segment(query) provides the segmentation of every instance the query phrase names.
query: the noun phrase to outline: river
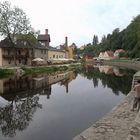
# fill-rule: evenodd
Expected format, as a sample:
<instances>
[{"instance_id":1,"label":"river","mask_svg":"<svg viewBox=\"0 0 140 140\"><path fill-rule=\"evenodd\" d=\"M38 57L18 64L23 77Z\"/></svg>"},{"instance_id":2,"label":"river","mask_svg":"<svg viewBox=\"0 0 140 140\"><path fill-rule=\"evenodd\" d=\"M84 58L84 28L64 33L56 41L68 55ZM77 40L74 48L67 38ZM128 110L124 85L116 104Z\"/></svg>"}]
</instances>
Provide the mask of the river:
<instances>
[{"instance_id":1,"label":"river","mask_svg":"<svg viewBox=\"0 0 140 140\"><path fill-rule=\"evenodd\" d=\"M19 77L13 76L9 78L0 79L0 140L72 140L72 138L90 126L101 118L112 109L112 108L123 100L130 90L132 82L132 78L136 71L127 69L109 66L102 66L86 65L85 67L71 71L61 73L52 75L44 75L46 74L38 75L25 76Z\"/></svg>"}]
</instances>

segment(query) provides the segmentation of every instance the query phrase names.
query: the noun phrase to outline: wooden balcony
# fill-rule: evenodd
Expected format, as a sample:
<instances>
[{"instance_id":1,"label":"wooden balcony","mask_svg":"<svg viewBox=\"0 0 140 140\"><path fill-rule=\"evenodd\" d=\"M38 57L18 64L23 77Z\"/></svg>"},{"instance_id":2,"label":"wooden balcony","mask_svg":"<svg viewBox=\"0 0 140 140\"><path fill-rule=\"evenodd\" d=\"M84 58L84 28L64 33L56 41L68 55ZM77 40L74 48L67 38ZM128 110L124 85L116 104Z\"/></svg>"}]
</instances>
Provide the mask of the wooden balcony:
<instances>
[{"instance_id":1,"label":"wooden balcony","mask_svg":"<svg viewBox=\"0 0 140 140\"><path fill-rule=\"evenodd\" d=\"M14 55L4 54L1 56L6 59L13 59L14 57Z\"/></svg>"}]
</instances>

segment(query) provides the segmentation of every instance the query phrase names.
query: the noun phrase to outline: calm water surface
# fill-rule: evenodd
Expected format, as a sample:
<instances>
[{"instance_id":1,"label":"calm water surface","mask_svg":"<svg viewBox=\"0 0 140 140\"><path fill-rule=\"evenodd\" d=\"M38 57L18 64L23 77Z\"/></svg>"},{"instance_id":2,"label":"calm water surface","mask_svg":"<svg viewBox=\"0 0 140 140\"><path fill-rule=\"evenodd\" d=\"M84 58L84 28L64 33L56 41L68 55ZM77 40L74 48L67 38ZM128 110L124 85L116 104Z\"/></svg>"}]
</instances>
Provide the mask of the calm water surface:
<instances>
[{"instance_id":1,"label":"calm water surface","mask_svg":"<svg viewBox=\"0 0 140 140\"><path fill-rule=\"evenodd\" d=\"M46 75L42 75L23 77L15 77L0 79L0 140L72 140L72 138L81 132L89 127L107 113L126 96L129 91L131 87L132 77L135 71L122 69L118 69L117 67L105 66L96 66L88 65L82 69L63 73L51 76Z\"/></svg>"}]
</instances>

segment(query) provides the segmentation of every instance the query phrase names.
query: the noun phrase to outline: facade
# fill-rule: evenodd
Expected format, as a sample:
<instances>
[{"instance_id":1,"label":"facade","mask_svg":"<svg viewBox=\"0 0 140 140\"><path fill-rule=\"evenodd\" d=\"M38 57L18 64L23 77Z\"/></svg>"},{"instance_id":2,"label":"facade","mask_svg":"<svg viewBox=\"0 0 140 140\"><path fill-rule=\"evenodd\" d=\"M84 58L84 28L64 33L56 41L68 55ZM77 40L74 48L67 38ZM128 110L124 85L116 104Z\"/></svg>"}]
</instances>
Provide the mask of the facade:
<instances>
[{"instance_id":1,"label":"facade","mask_svg":"<svg viewBox=\"0 0 140 140\"><path fill-rule=\"evenodd\" d=\"M1 47L0 50L0 66L8 66L23 65L31 65L31 62L33 58L33 49L25 48L19 48L5 47Z\"/></svg>"},{"instance_id":2,"label":"facade","mask_svg":"<svg viewBox=\"0 0 140 140\"><path fill-rule=\"evenodd\" d=\"M104 52L100 52L98 59L99 58L100 59L104 59Z\"/></svg>"},{"instance_id":3,"label":"facade","mask_svg":"<svg viewBox=\"0 0 140 140\"><path fill-rule=\"evenodd\" d=\"M112 51L105 51L104 54L104 60L109 60L113 59L114 55Z\"/></svg>"},{"instance_id":4,"label":"facade","mask_svg":"<svg viewBox=\"0 0 140 140\"><path fill-rule=\"evenodd\" d=\"M68 53L68 59L72 59L73 57L73 49L70 45L67 49Z\"/></svg>"},{"instance_id":5,"label":"facade","mask_svg":"<svg viewBox=\"0 0 140 140\"><path fill-rule=\"evenodd\" d=\"M85 45L82 46L78 49L83 50L85 49Z\"/></svg>"},{"instance_id":6,"label":"facade","mask_svg":"<svg viewBox=\"0 0 140 140\"><path fill-rule=\"evenodd\" d=\"M49 44L51 40L50 39L50 35L48 33L48 29L45 29L45 34L42 34L38 35L38 39L37 37L38 42L43 46L41 47L49 48Z\"/></svg>"},{"instance_id":7,"label":"facade","mask_svg":"<svg viewBox=\"0 0 140 140\"><path fill-rule=\"evenodd\" d=\"M26 65L30 65L34 64L33 61L34 63L33 59L38 58L40 58L44 60L41 62L41 66L43 64L48 64L49 61L57 60L62 63L64 62L61 60L65 60L68 59L73 58L73 51L72 47L68 47L68 39L69 38L65 37L65 43L62 47L61 49L57 49L51 48L49 46L50 40L50 36L48 33L48 29L46 29L45 32L45 34L42 34L38 35L37 40L34 36L30 34L26 35L18 35L17 34L18 38L16 38L15 46L13 48L11 45L10 41L8 41L8 38L6 38L0 42L0 66L13 66ZM33 41L34 39L33 43L28 40L28 38L32 38ZM37 64L36 62L35 64Z\"/></svg>"},{"instance_id":8,"label":"facade","mask_svg":"<svg viewBox=\"0 0 140 140\"><path fill-rule=\"evenodd\" d=\"M43 35L38 35L38 40L32 35L31 34L23 35L17 35L15 41L16 39L15 45L16 46L12 47L10 42L9 42L8 38L6 38L0 42L0 66L11 66L28 65L32 65L32 60L36 58L42 58L44 60L43 63L43 64L47 64L48 56L48 51L50 39L50 34L49 36L48 31L46 28L46 33ZM31 41L27 39L30 38L34 41L30 43L29 42Z\"/></svg>"},{"instance_id":9,"label":"facade","mask_svg":"<svg viewBox=\"0 0 140 140\"><path fill-rule=\"evenodd\" d=\"M116 58L119 58L120 53L124 53L126 51L122 49L117 49L114 54L115 59Z\"/></svg>"},{"instance_id":10,"label":"facade","mask_svg":"<svg viewBox=\"0 0 140 140\"><path fill-rule=\"evenodd\" d=\"M62 44L60 49L64 51L65 51L65 58L68 59L73 59L73 48L74 46L73 45L69 46L68 45L68 37L65 37L65 42L63 46Z\"/></svg>"},{"instance_id":11,"label":"facade","mask_svg":"<svg viewBox=\"0 0 140 140\"><path fill-rule=\"evenodd\" d=\"M40 58L44 60L42 63L43 64L47 64L48 62L48 49L44 47L38 47L34 48L33 54L33 58Z\"/></svg>"},{"instance_id":12,"label":"facade","mask_svg":"<svg viewBox=\"0 0 140 140\"><path fill-rule=\"evenodd\" d=\"M16 66L23 65L32 65L32 60L35 58L42 58L44 60L43 63L43 64L47 64L48 56L48 49L46 48L25 48L21 47L23 48L15 47L16 48L8 47L0 47L0 66L13 66L18 65Z\"/></svg>"},{"instance_id":13,"label":"facade","mask_svg":"<svg viewBox=\"0 0 140 140\"><path fill-rule=\"evenodd\" d=\"M98 59L99 57L100 61L101 59L106 60L110 60L114 58L114 53L111 51L106 51L104 52L100 52Z\"/></svg>"},{"instance_id":14,"label":"facade","mask_svg":"<svg viewBox=\"0 0 140 140\"><path fill-rule=\"evenodd\" d=\"M95 55L92 53L86 53L86 55L85 53L83 57L86 62L89 62L95 60L93 59Z\"/></svg>"},{"instance_id":15,"label":"facade","mask_svg":"<svg viewBox=\"0 0 140 140\"><path fill-rule=\"evenodd\" d=\"M65 51L58 49L60 50L56 49L49 49L48 52L48 60L54 60L59 59L57 60L64 58L65 58Z\"/></svg>"}]
</instances>

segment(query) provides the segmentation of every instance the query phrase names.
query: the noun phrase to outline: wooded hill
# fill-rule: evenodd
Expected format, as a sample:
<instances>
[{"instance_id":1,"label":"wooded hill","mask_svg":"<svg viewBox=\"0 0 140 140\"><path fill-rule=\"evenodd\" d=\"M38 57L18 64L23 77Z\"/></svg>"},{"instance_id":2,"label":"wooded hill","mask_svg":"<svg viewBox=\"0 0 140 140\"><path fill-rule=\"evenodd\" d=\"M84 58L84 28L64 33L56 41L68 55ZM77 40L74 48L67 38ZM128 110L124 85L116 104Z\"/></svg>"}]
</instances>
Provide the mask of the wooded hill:
<instances>
[{"instance_id":1,"label":"wooded hill","mask_svg":"<svg viewBox=\"0 0 140 140\"><path fill-rule=\"evenodd\" d=\"M106 37L105 34L102 38L100 43L96 44L87 44L84 50L82 51L79 50L76 52L80 53L93 52L98 55L99 53L104 51L109 50L115 51L117 49L121 49L121 48L125 50L126 51L123 55L123 56L133 58L140 58L140 15L136 16L138 17L135 17L127 27L127 28L121 31L117 28L113 30L112 34L108 34ZM92 38L94 39L94 37ZM94 42L94 40L92 41Z\"/></svg>"}]
</instances>

